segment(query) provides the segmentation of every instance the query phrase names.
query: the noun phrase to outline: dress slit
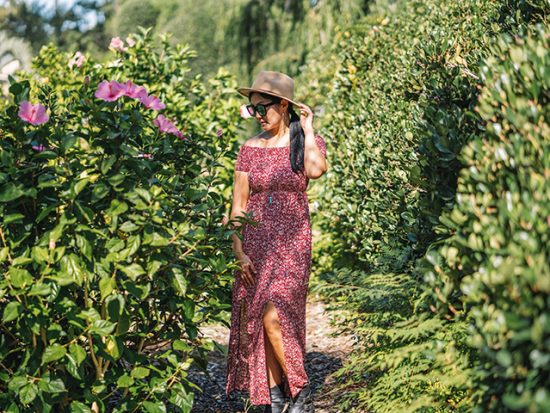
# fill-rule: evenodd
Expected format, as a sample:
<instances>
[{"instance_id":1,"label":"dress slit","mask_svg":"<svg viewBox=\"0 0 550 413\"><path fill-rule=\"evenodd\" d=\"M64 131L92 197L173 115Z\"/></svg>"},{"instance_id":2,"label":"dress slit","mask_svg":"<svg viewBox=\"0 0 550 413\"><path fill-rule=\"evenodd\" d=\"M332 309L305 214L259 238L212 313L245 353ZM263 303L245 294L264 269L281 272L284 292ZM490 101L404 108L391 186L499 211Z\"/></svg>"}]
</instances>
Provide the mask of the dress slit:
<instances>
[{"instance_id":1,"label":"dress slit","mask_svg":"<svg viewBox=\"0 0 550 413\"><path fill-rule=\"evenodd\" d=\"M289 344L289 338L293 336L289 334L290 327L288 318L283 309L282 311L283 306L279 301L270 296L262 303L262 320L261 327L262 333L264 333L265 329L263 323L263 317L265 314L266 307L268 302L271 301L274 306L278 316L281 331L281 335L284 359L285 359L285 365L289 374L288 376L283 372L284 378L286 378L285 385L285 393L290 393L292 397L295 397L304 384L303 379L300 383L299 377L294 377L293 372L295 371L299 371L303 365L303 361L297 365L293 365L293 361L297 358L291 356ZM262 349L260 356L262 360L266 361L265 348L265 342L263 342L258 344L258 348ZM269 394L269 377L266 364L266 380L267 391ZM258 337L262 337L262 342L267 335L267 334L257 334Z\"/></svg>"},{"instance_id":2,"label":"dress slit","mask_svg":"<svg viewBox=\"0 0 550 413\"><path fill-rule=\"evenodd\" d=\"M281 330L281 337L283 349L283 356L285 360L285 365L287 372L291 372L292 370L289 365L292 361L289 348L289 335L287 329L291 327L286 325L286 317L278 306L283 306L277 301L270 297L263 303L262 310L262 320L265 314L265 310L269 301L272 302L278 317ZM289 379L287 374L283 370L282 374L285 387L285 393L291 393L294 398L299 390L295 383ZM265 340L259 347L263 349L263 356L264 361L266 357L265 352ZM267 370L267 363L266 365L267 389L269 393L269 373ZM262 332L266 331L262 322ZM263 338L267 337L267 333L265 333ZM303 386L299 386L300 389ZM296 390L293 393L292 390Z\"/></svg>"}]
</instances>

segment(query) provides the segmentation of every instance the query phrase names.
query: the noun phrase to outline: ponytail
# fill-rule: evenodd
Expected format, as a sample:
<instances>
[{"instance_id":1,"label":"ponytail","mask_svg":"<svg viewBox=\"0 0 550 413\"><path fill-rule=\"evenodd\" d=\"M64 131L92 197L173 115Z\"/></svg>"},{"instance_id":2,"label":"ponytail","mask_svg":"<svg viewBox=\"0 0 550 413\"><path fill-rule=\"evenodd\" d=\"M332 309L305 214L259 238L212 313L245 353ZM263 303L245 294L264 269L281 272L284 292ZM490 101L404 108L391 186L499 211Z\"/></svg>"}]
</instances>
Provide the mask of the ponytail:
<instances>
[{"instance_id":1,"label":"ponytail","mask_svg":"<svg viewBox=\"0 0 550 413\"><path fill-rule=\"evenodd\" d=\"M305 135L300 123L300 118L293 108L291 103L289 101L289 112L290 122L289 126L290 132L289 131L290 139L290 161L292 170L296 173L304 171L304 161L305 139Z\"/></svg>"}]
</instances>

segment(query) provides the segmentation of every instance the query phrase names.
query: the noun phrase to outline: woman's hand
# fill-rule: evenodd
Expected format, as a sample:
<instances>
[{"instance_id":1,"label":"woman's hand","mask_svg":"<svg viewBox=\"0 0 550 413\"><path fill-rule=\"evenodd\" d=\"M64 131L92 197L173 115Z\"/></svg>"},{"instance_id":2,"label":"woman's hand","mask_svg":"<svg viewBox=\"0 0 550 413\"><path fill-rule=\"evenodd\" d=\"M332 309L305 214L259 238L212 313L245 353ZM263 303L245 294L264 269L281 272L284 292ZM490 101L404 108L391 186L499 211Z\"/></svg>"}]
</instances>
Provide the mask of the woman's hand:
<instances>
[{"instance_id":1,"label":"woman's hand","mask_svg":"<svg viewBox=\"0 0 550 413\"><path fill-rule=\"evenodd\" d=\"M313 119L314 115L312 109L306 105L301 103L299 103L300 111L300 122L301 126L305 133L309 132L313 132Z\"/></svg>"},{"instance_id":2,"label":"woman's hand","mask_svg":"<svg viewBox=\"0 0 550 413\"><path fill-rule=\"evenodd\" d=\"M256 272L256 270L252 262L248 256L243 252L239 252L236 256L240 263L241 269L241 275L243 280L248 286L252 286L254 283L254 279Z\"/></svg>"}]
</instances>

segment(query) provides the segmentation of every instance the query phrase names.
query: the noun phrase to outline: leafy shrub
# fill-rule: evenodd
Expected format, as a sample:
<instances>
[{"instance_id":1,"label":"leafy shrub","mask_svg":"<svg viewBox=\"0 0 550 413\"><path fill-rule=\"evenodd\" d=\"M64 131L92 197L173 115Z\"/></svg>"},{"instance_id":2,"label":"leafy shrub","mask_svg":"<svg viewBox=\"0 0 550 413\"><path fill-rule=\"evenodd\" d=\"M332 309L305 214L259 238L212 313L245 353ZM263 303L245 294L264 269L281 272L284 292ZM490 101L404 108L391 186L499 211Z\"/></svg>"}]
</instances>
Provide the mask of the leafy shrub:
<instances>
[{"instance_id":1,"label":"leafy shrub","mask_svg":"<svg viewBox=\"0 0 550 413\"><path fill-rule=\"evenodd\" d=\"M513 31L521 37L523 24L543 16L543 2L481 1L446 2L434 1L397 1L392 12L367 16L361 23L341 32L340 42L332 47L340 67L326 69L324 73L334 71L334 77L327 82L332 90L323 106L325 135L334 137L331 164L318 223L323 236L315 255L324 266L318 269L319 279L315 289L333 301L331 308L339 311L338 323L356 335L359 347L338 372L338 405L343 411L470 412L483 398L488 385L475 378L484 371L477 368L478 350L469 345L471 332L465 320L452 318L462 310L455 305L437 313L435 302L457 290L457 284L439 270L428 285L423 278L427 263L416 261L430 249L437 249L448 235L445 218L455 207L457 182L462 166L461 153L466 142L484 140L483 123L475 109L484 79L479 67L485 58L499 52L490 47L499 34ZM544 90L544 84L535 80L534 84ZM457 221L452 228L455 232L461 225ZM482 145L479 157L486 156Z\"/></svg>"},{"instance_id":2,"label":"leafy shrub","mask_svg":"<svg viewBox=\"0 0 550 413\"><path fill-rule=\"evenodd\" d=\"M425 278L432 286L442 291L440 305L442 309L456 307L471 326L471 344L482 356L475 374L478 386L485 391L478 411L516 411L545 412L550 404L550 350L549 295L550 289L550 188L548 177L550 161L550 145L548 55L550 33L547 26L540 25L525 37L503 36L494 46L492 56L485 61L480 72L483 85L476 111L484 122L485 133L468 144L460 155L464 166L459 177L456 207L441 219L450 236L441 247L430 252L426 258L431 264Z\"/></svg>"},{"instance_id":3,"label":"leafy shrub","mask_svg":"<svg viewBox=\"0 0 550 413\"><path fill-rule=\"evenodd\" d=\"M221 225L225 192L229 190L228 153L236 153L237 142L225 138L234 135L239 113L237 103L229 93L236 85L224 71L205 85L186 75L192 52L182 46L170 47L164 36L160 50L152 48L152 40L146 31L133 37L134 45L120 45L114 61L98 65L88 57L72 60L49 45L34 61L34 71L11 81L12 102L0 116L0 313L2 317L0 341L0 409L7 411L133 411L164 412L168 406L176 411L190 412L196 386L186 378L186 371L193 362L205 367L205 353L213 345L199 334L199 325L223 317L230 301L228 285L235 265L231 260L230 230ZM147 99L122 95L108 101L108 93L118 95L116 81L132 81L145 88ZM28 123L31 107L24 101L39 102L47 108L48 121ZM166 120L149 107L154 96L160 99L154 103Z\"/></svg>"}]
</instances>

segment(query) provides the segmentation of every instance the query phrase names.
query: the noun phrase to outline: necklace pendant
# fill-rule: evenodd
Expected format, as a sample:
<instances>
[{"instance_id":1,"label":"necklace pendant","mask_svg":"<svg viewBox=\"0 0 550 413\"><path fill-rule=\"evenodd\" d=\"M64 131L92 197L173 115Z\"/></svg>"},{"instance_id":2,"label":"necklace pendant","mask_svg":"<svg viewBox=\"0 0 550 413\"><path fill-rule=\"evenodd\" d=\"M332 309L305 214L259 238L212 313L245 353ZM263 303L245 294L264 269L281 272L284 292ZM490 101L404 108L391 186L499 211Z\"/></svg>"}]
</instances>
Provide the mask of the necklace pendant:
<instances>
[{"instance_id":1,"label":"necklace pendant","mask_svg":"<svg viewBox=\"0 0 550 413\"><path fill-rule=\"evenodd\" d=\"M272 202L272 197L270 194L269 199L268 203L269 202L270 205Z\"/></svg>"}]
</instances>

